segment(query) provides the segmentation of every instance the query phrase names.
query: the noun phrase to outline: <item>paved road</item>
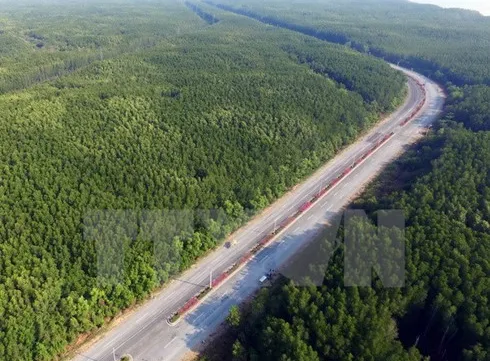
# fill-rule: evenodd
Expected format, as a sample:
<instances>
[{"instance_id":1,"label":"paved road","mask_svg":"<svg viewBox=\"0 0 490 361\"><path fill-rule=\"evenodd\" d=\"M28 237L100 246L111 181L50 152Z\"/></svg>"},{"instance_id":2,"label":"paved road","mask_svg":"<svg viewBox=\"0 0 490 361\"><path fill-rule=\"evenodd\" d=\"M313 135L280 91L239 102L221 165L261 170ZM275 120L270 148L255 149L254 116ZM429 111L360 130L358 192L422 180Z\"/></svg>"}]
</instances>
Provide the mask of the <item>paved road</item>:
<instances>
[{"instance_id":1,"label":"paved road","mask_svg":"<svg viewBox=\"0 0 490 361\"><path fill-rule=\"evenodd\" d=\"M278 268L307 243L326 221L348 204L349 200L357 193L410 143L420 137L420 132L437 118L444 102L444 95L438 86L422 76L407 70L398 68L425 83L427 100L418 118L403 127L399 126L400 121L412 111L422 98L422 93L413 80L408 81L409 92L406 102L391 116L381 122L367 134L328 163L253 220L236 232L233 237L239 243L230 249L221 247L201 260L177 279L169 283L167 287L133 314L120 323L97 342L76 357L74 361L113 361L113 349L116 358L128 353L132 355L135 361L178 361L188 351L196 348L225 318L231 305L239 303L260 287L258 280L269 268ZM174 327L168 325L166 319L186 301L209 282L209 273L219 274L235 262L255 244L273 229L275 223L279 224L350 165L370 148L378 139L393 131L394 136L333 188L326 195L295 222L273 243L258 254L249 264L227 281L204 302Z\"/></svg>"}]
</instances>

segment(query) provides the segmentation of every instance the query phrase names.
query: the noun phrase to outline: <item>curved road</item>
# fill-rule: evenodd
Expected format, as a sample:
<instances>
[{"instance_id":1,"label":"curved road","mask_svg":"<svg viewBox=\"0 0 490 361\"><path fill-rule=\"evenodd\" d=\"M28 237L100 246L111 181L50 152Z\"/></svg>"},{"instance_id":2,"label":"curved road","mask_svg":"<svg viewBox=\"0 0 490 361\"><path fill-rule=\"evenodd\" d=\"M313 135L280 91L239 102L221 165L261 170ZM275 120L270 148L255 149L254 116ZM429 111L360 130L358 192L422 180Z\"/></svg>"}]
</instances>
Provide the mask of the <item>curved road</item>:
<instances>
[{"instance_id":1,"label":"curved road","mask_svg":"<svg viewBox=\"0 0 490 361\"><path fill-rule=\"evenodd\" d=\"M278 268L307 243L332 216L343 209L358 192L408 145L421 137L421 131L438 117L444 102L444 94L437 85L419 74L394 66L408 75L408 95L404 104L393 114L376 125L364 136L339 154L311 176L234 234L233 238L239 242L231 248L220 247L198 262L177 279L172 280L155 298L149 301L94 343L78 354L74 361L115 361L125 354L131 354L135 361L179 361L188 351L198 348L203 340L207 338L226 317L231 305L240 303L260 287L259 279L269 268ZM396 133L375 152L341 181L291 225L271 244L254 257L248 264L211 294L205 301L173 327L167 324L166 319L192 296L209 283L209 273L218 274L224 271L257 243L303 204L375 144L378 139L392 132ZM425 85L426 101L417 118L404 126L399 124L417 105L423 99L423 93L412 78L416 78Z\"/></svg>"}]
</instances>

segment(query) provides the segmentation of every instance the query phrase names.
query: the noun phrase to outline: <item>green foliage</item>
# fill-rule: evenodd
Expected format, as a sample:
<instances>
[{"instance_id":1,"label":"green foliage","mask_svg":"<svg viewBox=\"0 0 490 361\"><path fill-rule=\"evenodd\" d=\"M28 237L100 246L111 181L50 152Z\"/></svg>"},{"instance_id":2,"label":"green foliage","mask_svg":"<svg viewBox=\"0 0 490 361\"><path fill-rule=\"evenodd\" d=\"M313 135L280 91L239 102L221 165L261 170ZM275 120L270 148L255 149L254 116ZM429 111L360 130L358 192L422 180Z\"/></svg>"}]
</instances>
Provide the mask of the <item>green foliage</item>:
<instances>
[{"instance_id":1,"label":"green foliage","mask_svg":"<svg viewBox=\"0 0 490 361\"><path fill-rule=\"evenodd\" d=\"M448 117L459 122L463 122L465 126L475 131L490 130L490 86L479 85L477 86L467 86L461 89L461 88L452 87L450 94L450 106L447 107Z\"/></svg>"},{"instance_id":2,"label":"green foliage","mask_svg":"<svg viewBox=\"0 0 490 361\"><path fill-rule=\"evenodd\" d=\"M257 354L257 360L283 359L288 360L326 360L330 359L343 360L367 360L380 359L419 360L420 356L414 348L408 354L397 339L396 324L392 319L388 306L381 304L371 289L360 290L352 288L346 289L339 287L324 286L320 288L310 287L304 288L288 283L271 295L262 315L245 315L246 324L243 328L248 346L248 355Z\"/></svg>"},{"instance_id":3,"label":"green foliage","mask_svg":"<svg viewBox=\"0 0 490 361\"><path fill-rule=\"evenodd\" d=\"M344 259L343 244L333 236L320 238L296 260L309 278L323 280L321 286L301 287L283 279L269 291L262 291L243 317L244 322L234 332L237 341L231 346L232 352L237 349L250 360L292 359L349 360L420 360L425 354L433 359L464 360L485 360L490 358L490 277L490 168L489 69L486 65L489 55L490 23L474 12L441 9L398 1L332 1L295 4L273 1L241 3L221 1L218 6L271 24L341 44L413 67L441 81L447 82L448 101L445 118L437 127L436 134L407 154L352 206L367 210L372 219L380 209L404 209L407 218L406 239L406 287L399 289L384 288L379 278L375 278L372 288L344 287ZM306 63L317 73L330 74L325 55L317 55L318 48L298 50L291 44L285 49L301 63ZM360 245L355 258L362 262L373 245L369 236L365 245ZM374 233L373 225L358 222L355 231L367 235ZM354 89L352 79L340 78L338 72L334 78ZM361 87L356 89L367 101L366 94Z\"/></svg>"},{"instance_id":4,"label":"green foliage","mask_svg":"<svg viewBox=\"0 0 490 361\"><path fill-rule=\"evenodd\" d=\"M314 51L315 44L303 36L232 15L217 14L220 21L210 27L182 3L114 1L104 5L92 0L83 9L76 3L18 4L3 8L1 41L10 46L1 50L0 77L3 91L22 88L54 76L52 80L24 90L0 94L0 360L50 360L60 353L81 334L95 329L123 309L144 298L151 290L190 265L242 223L328 159L379 118L378 107L372 105L401 97L404 87L402 78L385 64L314 40L321 56L332 52L328 74L318 75L306 65L300 64L284 50L287 43L304 53ZM91 210L133 210L126 226L139 231L131 238L123 227L115 227L124 211L118 211L103 221L112 228L104 234L108 239L121 241L122 246L95 243L95 237L83 237L84 225L94 220L87 216ZM195 220L190 229L179 230L173 217L151 222L148 230L138 223L145 210L166 210L188 210ZM124 252L124 263L98 265L97 251L109 256ZM376 74L361 81L374 83L361 86L357 72L372 66ZM376 87L385 83L385 88L365 99L356 91ZM330 78L359 80L351 91ZM298 339L302 357L314 357L314 353ZM127 47L134 42L145 42L151 33L151 46ZM111 272L109 277L97 278L101 270ZM160 243L154 244L153 234L160 234ZM352 68L353 58L360 65Z\"/></svg>"},{"instance_id":5,"label":"green foliage","mask_svg":"<svg viewBox=\"0 0 490 361\"><path fill-rule=\"evenodd\" d=\"M235 340L235 341L232 346L232 355L233 361L245 361L246 359L246 352L244 348L239 340Z\"/></svg>"},{"instance_id":6,"label":"green foliage","mask_svg":"<svg viewBox=\"0 0 490 361\"><path fill-rule=\"evenodd\" d=\"M292 359L372 360L377 359L418 360L422 357L416 348L405 349L404 345L412 346L416 343L421 352L435 358L449 353L452 359L479 360L488 358L487 351L490 347L489 328L490 270L488 262L490 255L490 212L488 195L490 191L490 134L486 132L472 133L466 130L446 128L444 133L426 142L425 148L433 147L433 155L436 159L425 175L404 179L410 186L406 190L387 193L385 185L391 183L394 179L385 179L366 193L353 207L367 210L372 217L379 207L405 210L407 219L406 238L407 274L406 287L399 289L384 288L379 279L375 279L373 288L343 287L343 246L337 248L330 256L332 239L320 239L310 247L317 256L318 263L312 264L311 257L297 260L300 265L309 262L309 269L325 272L322 286L301 287L289 282L258 299L247 314L243 315L244 323L237 332L246 334L240 339L248 355L257 355L257 360L286 359L286 355L295 355ZM373 225L358 224L360 232L371 233ZM396 176L406 165L403 159L392 174ZM407 155L407 162L413 162L412 153ZM441 137L445 140L441 149Z\"/></svg>"},{"instance_id":7,"label":"green foliage","mask_svg":"<svg viewBox=\"0 0 490 361\"><path fill-rule=\"evenodd\" d=\"M415 4L407 1L351 0L341 1L333 0L301 2L296 3L279 0L249 0L245 1L225 0L212 0L211 2L240 13L248 15L270 24L278 25L326 40L350 46L361 51L370 53L418 70L434 77L441 81L451 81L459 86L468 83L481 83L490 84L490 69L487 62L490 57L490 19L472 11L451 9L442 9L434 6Z\"/></svg>"},{"instance_id":8,"label":"green foliage","mask_svg":"<svg viewBox=\"0 0 490 361\"><path fill-rule=\"evenodd\" d=\"M428 327L430 331L425 339L421 340L421 346L427 353L436 354L444 348L450 353L463 354L472 354L481 347L488 350L490 345L489 328L489 280L487 276L490 270L487 260L490 256L490 214L488 206L488 196L490 189L490 161L490 134L484 132L477 134L462 130L446 130L445 141L441 154L433 164L432 171L418 180L411 190L395 197L393 207L404 207L407 214L409 226L407 230L408 246L407 253L409 257L408 272L410 291L414 294L427 294L416 303L422 304L420 313L433 317L431 325L430 318L423 319L419 325L410 323L411 316L403 320L409 324L408 330L418 330L422 327ZM444 346L436 349L435 344Z\"/></svg>"},{"instance_id":9,"label":"green foliage","mask_svg":"<svg viewBox=\"0 0 490 361\"><path fill-rule=\"evenodd\" d=\"M229 314L227 317L227 321L229 325L233 327L237 327L240 325L241 317L240 311L237 305L233 305L230 309Z\"/></svg>"},{"instance_id":10,"label":"green foliage","mask_svg":"<svg viewBox=\"0 0 490 361\"><path fill-rule=\"evenodd\" d=\"M394 106L399 102L394 103L394 99L399 93L400 85L405 82L405 78L402 74L398 74L387 84L382 80L390 73L389 69L382 65L375 59L359 62L358 60L362 55L354 51L343 49L344 51L331 52L317 46L317 41L311 41L299 47L290 44L286 45L285 50L296 57L300 63L306 63L316 72L327 76L342 84L348 89L356 92L362 95L363 99L367 102L374 105L378 105L381 111L393 110ZM342 69L339 69L338 64L343 64Z\"/></svg>"},{"instance_id":11,"label":"green foliage","mask_svg":"<svg viewBox=\"0 0 490 361\"><path fill-rule=\"evenodd\" d=\"M202 21L196 21L195 17L183 4L167 1L159 4L154 2L138 2L130 0L99 1L91 0L81 3L50 0L41 5L37 2L2 2L0 13L0 94L8 91L22 89L28 86L66 74L95 62L116 57L121 54L132 53L152 47L159 42L170 37L203 28L207 24Z\"/></svg>"}]
</instances>

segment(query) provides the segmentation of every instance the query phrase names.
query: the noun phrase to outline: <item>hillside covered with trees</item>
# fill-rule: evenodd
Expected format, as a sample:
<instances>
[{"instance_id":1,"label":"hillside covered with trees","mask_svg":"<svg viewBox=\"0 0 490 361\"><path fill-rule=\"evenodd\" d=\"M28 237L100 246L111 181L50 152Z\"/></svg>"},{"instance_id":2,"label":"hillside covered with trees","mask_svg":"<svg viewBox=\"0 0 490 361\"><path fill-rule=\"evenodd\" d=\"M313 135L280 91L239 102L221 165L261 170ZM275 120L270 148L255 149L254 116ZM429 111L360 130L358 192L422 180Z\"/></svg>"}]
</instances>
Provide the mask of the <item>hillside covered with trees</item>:
<instances>
[{"instance_id":1,"label":"hillside covered with trees","mask_svg":"<svg viewBox=\"0 0 490 361\"><path fill-rule=\"evenodd\" d=\"M282 276L271 288L263 289L253 302L236 315L228 333L228 344L219 355L221 360L408 360L490 360L490 290L490 135L488 71L488 45L489 20L473 12L441 9L398 1L353 1L339 2L289 3L276 1L236 3L226 2L224 7L267 23L310 34L318 38L338 42L385 57L387 51L396 59L443 82L448 94L444 117L424 141L412 148L384 172L350 207L366 210L373 223L381 209L402 209L406 217L406 286L398 289L384 288L376 275L371 288L344 286L344 258L343 229L337 235L328 230L295 259L311 279L323 279L322 285L300 286ZM360 219L357 225L358 232L370 235L373 231L373 224ZM311 64L315 59L294 51L295 56ZM216 354L208 351L202 358L213 360Z\"/></svg>"},{"instance_id":2,"label":"hillside covered with trees","mask_svg":"<svg viewBox=\"0 0 490 361\"><path fill-rule=\"evenodd\" d=\"M28 86L66 74L94 62L149 48L166 38L204 28L207 24L196 20L194 14L180 4L173 2L166 2L164 7L151 2L136 2L128 0L108 0L103 2L96 0L89 0L81 2L69 2L58 0L44 1L41 6L37 1L21 1L1 0L0 8L0 93L22 89Z\"/></svg>"},{"instance_id":3,"label":"hillside covered with trees","mask_svg":"<svg viewBox=\"0 0 490 361\"><path fill-rule=\"evenodd\" d=\"M372 288L344 286L344 260L342 235L318 238L295 262L308 268L306 275L312 279L319 279L319 273L324 273L322 286L299 286L283 277L270 289L264 289L253 303L240 317L242 323L231 331L235 338L228 355L232 360L376 360L380 359L403 360L421 360L425 354L435 360L488 360L490 345L490 277L490 207L489 191L490 187L490 134L486 132L473 133L456 125L456 129L445 128L406 154L399 163L389 169L390 175L368 190L352 207L358 209L365 209L375 222L378 209L403 209L407 219L405 234L406 246L406 282L403 288L385 288L377 277ZM366 234L374 231L373 224L360 221L357 230ZM358 251L368 253L369 249Z\"/></svg>"},{"instance_id":4,"label":"hillside covered with trees","mask_svg":"<svg viewBox=\"0 0 490 361\"><path fill-rule=\"evenodd\" d=\"M190 265L199 256L216 246L226 235L328 159L403 100L406 79L383 62L349 49L269 26L195 3L119 1L99 2L9 2L0 9L0 261L0 360L51 360L84 333L92 331ZM219 210L227 221L195 224L193 229L168 241L167 258L155 262L153 243L143 234L128 243L123 268L118 270L121 284L98 283L96 242L83 237L85 215L92 210L165 210ZM316 59L314 68L297 57L310 55Z\"/></svg>"},{"instance_id":5,"label":"hillside covered with trees","mask_svg":"<svg viewBox=\"0 0 490 361\"><path fill-rule=\"evenodd\" d=\"M267 23L281 26L329 41L346 45L363 52L367 52L407 67L411 67L442 82L450 81L458 85L478 83L490 84L490 70L488 66L488 60L490 56L490 18L482 16L474 11L452 9L446 10L435 6L417 4L402 0L347 0L343 1L331 0L294 2L278 0L259 1L255 0L238 1L234 0L205 0L208 2L242 14L256 18Z\"/></svg>"}]
</instances>

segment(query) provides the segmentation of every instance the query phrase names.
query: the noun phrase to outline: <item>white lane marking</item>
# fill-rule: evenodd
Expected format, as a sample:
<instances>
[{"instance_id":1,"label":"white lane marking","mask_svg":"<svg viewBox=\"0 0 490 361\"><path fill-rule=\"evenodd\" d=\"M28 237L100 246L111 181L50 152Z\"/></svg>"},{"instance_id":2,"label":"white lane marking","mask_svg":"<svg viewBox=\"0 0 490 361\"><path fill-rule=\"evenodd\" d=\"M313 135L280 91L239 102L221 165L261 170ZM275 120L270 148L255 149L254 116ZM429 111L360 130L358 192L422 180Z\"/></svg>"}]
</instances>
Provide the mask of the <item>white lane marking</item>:
<instances>
[{"instance_id":1,"label":"white lane marking","mask_svg":"<svg viewBox=\"0 0 490 361\"><path fill-rule=\"evenodd\" d=\"M137 319L135 323L137 324L141 322L140 321L144 319L148 314L148 312L147 312L145 313L144 313L141 317Z\"/></svg>"},{"instance_id":2,"label":"white lane marking","mask_svg":"<svg viewBox=\"0 0 490 361\"><path fill-rule=\"evenodd\" d=\"M328 206L329 202L326 202L322 204L321 207L322 208L324 208L327 204Z\"/></svg>"},{"instance_id":3,"label":"white lane marking","mask_svg":"<svg viewBox=\"0 0 490 361\"><path fill-rule=\"evenodd\" d=\"M309 220L315 215L313 214L311 215L307 218Z\"/></svg>"},{"instance_id":4,"label":"white lane marking","mask_svg":"<svg viewBox=\"0 0 490 361\"><path fill-rule=\"evenodd\" d=\"M178 338L176 337L173 338L173 339L164 346L164 350L165 349L173 342Z\"/></svg>"},{"instance_id":5,"label":"white lane marking","mask_svg":"<svg viewBox=\"0 0 490 361\"><path fill-rule=\"evenodd\" d=\"M208 317L205 318L201 324L206 324L206 325L208 324L208 320L216 314L216 312L221 312L219 308L220 307L216 307L216 309L211 312Z\"/></svg>"},{"instance_id":6,"label":"white lane marking","mask_svg":"<svg viewBox=\"0 0 490 361\"><path fill-rule=\"evenodd\" d=\"M334 198L338 193L338 191L334 193L333 194Z\"/></svg>"},{"instance_id":7,"label":"white lane marking","mask_svg":"<svg viewBox=\"0 0 490 361\"><path fill-rule=\"evenodd\" d=\"M293 232L294 233L295 233L301 228L299 226L295 228Z\"/></svg>"},{"instance_id":8,"label":"white lane marking","mask_svg":"<svg viewBox=\"0 0 490 361\"><path fill-rule=\"evenodd\" d=\"M270 258L270 255L268 255L264 257L260 262L261 263L262 263L269 258Z\"/></svg>"},{"instance_id":9,"label":"white lane marking","mask_svg":"<svg viewBox=\"0 0 490 361\"><path fill-rule=\"evenodd\" d=\"M197 323L198 320L203 316L204 316L204 313L202 313L192 321L195 323Z\"/></svg>"}]
</instances>

